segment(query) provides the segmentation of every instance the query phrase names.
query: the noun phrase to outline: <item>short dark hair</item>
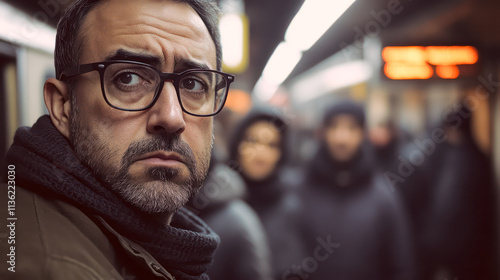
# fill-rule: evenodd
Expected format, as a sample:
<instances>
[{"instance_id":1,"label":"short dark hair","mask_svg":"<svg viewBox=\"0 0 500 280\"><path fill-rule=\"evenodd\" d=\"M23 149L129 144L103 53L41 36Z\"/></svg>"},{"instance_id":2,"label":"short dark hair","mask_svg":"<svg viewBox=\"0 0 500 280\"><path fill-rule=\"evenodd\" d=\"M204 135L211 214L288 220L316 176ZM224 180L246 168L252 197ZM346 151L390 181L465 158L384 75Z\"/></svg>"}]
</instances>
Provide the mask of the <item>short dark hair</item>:
<instances>
[{"instance_id":1,"label":"short dark hair","mask_svg":"<svg viewBox=\"0 0 500 280\"><path fill-rule=\"evenodd\" d=\"M60 77L61 73L68 68L79 64L79 59L83 43L83 37L80 31L80 28L87 14L94 8L106 0L78 0L68 8L60 19L57 28L55 55L55 61L56 77ZM216 50L217 70L221 70L222 60L222 54L220 38L220 32L218 26L220 11L216 3L209 0L172 0L174 1L189 4L198 14L203 21L215 45Z\"/></svg>"}]
</instances>

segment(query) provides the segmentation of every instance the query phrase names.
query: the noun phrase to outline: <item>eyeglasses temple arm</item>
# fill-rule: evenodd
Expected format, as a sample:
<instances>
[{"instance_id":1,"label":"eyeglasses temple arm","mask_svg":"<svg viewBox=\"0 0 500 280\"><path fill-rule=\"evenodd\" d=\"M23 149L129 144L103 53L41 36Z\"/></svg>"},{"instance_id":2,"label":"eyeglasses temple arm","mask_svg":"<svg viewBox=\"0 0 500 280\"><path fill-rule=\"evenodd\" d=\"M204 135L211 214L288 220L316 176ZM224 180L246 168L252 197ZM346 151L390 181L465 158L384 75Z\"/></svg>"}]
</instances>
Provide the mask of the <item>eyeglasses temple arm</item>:
<instances>
[{"instance_id":1,"label":"eyeglasses temple arm","mask_svg":"<svg viewBox=\"0 0 500 280\"><path fill-rule=\"evenodd\" d=\"M72 78L72 77L90 72L104 67L105 66L101 63L93 63L89 64L84 64L69 68L64 71L60 74L59 80L63 80L68 78Z\"/></svg>"}]
</instances>

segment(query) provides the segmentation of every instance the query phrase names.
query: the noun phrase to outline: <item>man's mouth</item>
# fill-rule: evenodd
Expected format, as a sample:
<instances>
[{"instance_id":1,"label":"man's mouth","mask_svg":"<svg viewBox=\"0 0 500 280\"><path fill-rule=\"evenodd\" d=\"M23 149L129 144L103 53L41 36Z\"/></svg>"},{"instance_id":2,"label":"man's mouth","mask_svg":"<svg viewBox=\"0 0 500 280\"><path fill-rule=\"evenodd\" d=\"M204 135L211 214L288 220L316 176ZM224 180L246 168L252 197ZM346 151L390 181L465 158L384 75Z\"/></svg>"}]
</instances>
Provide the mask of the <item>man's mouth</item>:
<instances>
[{"instance_id":1,"label":"man's mouth","mask_svg":"<svg viewBox=\"0 0 500 280\"><path fill-rule=\"evenodd\" d=\"M153 152L142 155L136 162L137 162L149 165L162 166L169 167L173 167L177 166L181 164L185 165L185 162L183 158L179 154L174 152L156 151L157 152Z\"/></svg>"}]
</instances>

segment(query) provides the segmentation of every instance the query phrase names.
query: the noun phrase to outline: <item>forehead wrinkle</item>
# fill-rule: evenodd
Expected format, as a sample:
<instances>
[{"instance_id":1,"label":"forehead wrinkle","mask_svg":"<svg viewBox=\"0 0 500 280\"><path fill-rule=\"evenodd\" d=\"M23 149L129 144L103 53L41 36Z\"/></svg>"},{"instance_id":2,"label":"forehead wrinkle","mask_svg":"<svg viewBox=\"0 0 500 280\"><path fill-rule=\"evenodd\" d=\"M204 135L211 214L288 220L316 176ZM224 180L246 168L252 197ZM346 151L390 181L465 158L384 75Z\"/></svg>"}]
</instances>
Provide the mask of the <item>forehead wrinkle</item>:
<instances>
[{"instance_id":1,"label":"forehead wrinkle","mask_svg":"<svg viewBox=\"0 0 500 280\"><path fill-rule=\"evenodd\" d=\"M127 22L123 21L124 24L115 24L114 30L123 35L136 35L149 34L156 35L160 37L176 37L188 39L192 40L196 38L200 41L203 37L201 32L194 32L191 28L177 24L168 23L160 24L155 23L151 22L143 22L139 23Z\"/></svg>"},{"instance_id":2,"label":"forehead wrinkle","mask_svg":"<svg viewBox=\"0 0 500 280\"><path fill-rule=\"evenodd\" d=\"M157 17L153 15L147 15L147 19L145 23L150 27L153 27L162 30L162 27L164 24L169 25L172 27L178 27L173 29L175 30L179 29L179 31L171 34L173 34L180 37L193 38L203 37L205 35L209 35L207 28L204 24L200 25L197 21L190 19L187 23L192 25L190 28L190 26L166 19Z\"/></svg>"},{"instance_id":3,"label":"forehead wrinkle","mask_svg":"<svg viewBox=\"0 0 500 280\"><path fill-rule=\"evenodd\" d=\"M166 19L162 19L151 15L148 15L142 18L140 23L132 23L124 21L124 24L118 24L116 30L123 35L150 35L173 42L178 43L180 47L185 45L183 41L184 39L196 44L197 48L202 49L205 53L210 49L210 45L205 44L208 40L214 46L214 54L215 52L215 46L209 33L206 27L203 23L201 25L192 20L187 23L193 25L187 25Z\"/></svg>"},{"instance_id":4,"label":"forehead wrinkle","mask_svg":"<svg viewBox=\"0 0 500 280\"><path fill-rule=\"evenodd\" d=\"M124 26L120 27L119 32L123 34L115 35L118 36L141 35L151 35L159 38L160 39L165 39L171 42L179 43L181 45L185 45L181 43L185 40L188 40L205 49L207 48L206 44L204 43L203 36L191 36L183 31L178 29L178 32L171 32L171 30L167 30L157 27L146 24L141 24L140 26L133 24L129 26ZM183 28L186 30L192 30L189 28ZM193 34L196 32L190 32Z\"/></svg>"},{"instance_id":5,"label":"forehead wrinkle","mask_svg":"<svg viewBox=\"0 0 500 280\"><path fill-rule=\"evenodd\" d=\"M182 12L183 16L175 16L173 17L168 15L170 7L166 6L162 8L166 11L160 9L159 14L153 13L146 10L140 10L141 14L134 13L129 16L124 15L116 16L111 16L103 14L97 17L106 24L111 26L115 29L125 29L129 28L133 30L138 28L139 32L143 32L148 33L148 28L150 33L158 33L160 36L166 33L179 37L193 40L196 38L199 42L205 38L211 38L207 28L197 13L187 4L183 3L190 9Z\"/></svg>"},{"instance_id":6,"label":"forehead wrinkle","mask_svg":"<svg viewBox=\"0 0 500 280\"><path fill-rule=\"evenodd\" d=\"M165 46L165 42L161 42L166 39L154 33L138 33L132 34L128 34L120 35L116 37L126 37L138 35L151 35L151 38L143 39L137 44L128 44L122 48L142 53L161 56L160 66L163 68L175 68L176 65L186 60L190 60L202 64L206 64L215 70L215 58L212 62L206 55L210 49L206 44L196 42L199 50L195 52L190 48L181 43L182 40L176 40L178 45L174 51ZM169 39L170 42L175 41Z\"/></svg>"},{"instance_id":7,"label":"forehead wrinkle","mask_svg":"<svg viewBox=\"0 0 500 280\"><path fill-rule=\"evenodd\" d=\"M139 39L129 38L123 40L121 39L114 41L126 49L131 48L137 50L149 51L163 56L164 62L169 64L184 58L200 61L205 61L216 68L216 54L215 45L209 33L207 28L197 13L190 7L191 11L181 12L184 17L169 16L167 11L163 12L160 7L159 13L142 10L140 15L133 15L126 12L117 16L107 14L106 8L111 8L104 5L89 14L86 20L85 37L85 42L87 38L98 36L100 40L105 40L109 35L109 38L115 37L138 36Z\"/></svg>"},{"instance_id":8,"label":"forehead wrinkle","mask_svg":"<svg viewBox=\"0 0 500 280\"><path fill-rule=\"evenodd\" d=\"M171 44L176 44L175 51L178 56L175 56L175 61L185 58L190 58L198 61L207 59L207 54L212 52L215 59L215 46L210 36L207 35L204 39L202 36L192 37L186 35L181 31L175 33L153 26L142 24L139 26L133 24L129 26L124 26L120 28L120 35L116 35L116 37L138 36L150 35L149 38L142 38L138 40L139 44L133 44L139 46L143 49L152 51L158 54L162 53L164 60L170 58L173 54L167 54L166 52L171 50L167 46ZM213 68L215 66L215 61L206 61L211 63ZM189 45L195 45L194 49ZM185 30L192 30L186 27ZM211 44L206 44L208 40ZM154 40L155 44L150 43ZM189 44L185 43L189 40Z\"/></svg>"}]
</instances>

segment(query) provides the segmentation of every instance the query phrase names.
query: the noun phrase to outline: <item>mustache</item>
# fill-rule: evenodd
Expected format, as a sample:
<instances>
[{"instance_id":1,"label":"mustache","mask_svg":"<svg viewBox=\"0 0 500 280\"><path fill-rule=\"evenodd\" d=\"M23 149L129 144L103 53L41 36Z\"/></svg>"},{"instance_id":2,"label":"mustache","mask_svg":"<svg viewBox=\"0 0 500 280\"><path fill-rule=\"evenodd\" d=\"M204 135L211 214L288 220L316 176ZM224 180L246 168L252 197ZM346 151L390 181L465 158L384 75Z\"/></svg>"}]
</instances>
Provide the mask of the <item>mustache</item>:
<instances>
[{"instance_id":1,"label":"mustache","mask_svg":"<svg viewBox=\"0 0 500 280\"><path fill-rule=\"evenodd\" d=\"M129 168L138 158L144 154L159 151L174 152L178 154L184 159L185 163L190 170L194 170L196 166L196 161L194 155L190 146L177 135L172 134L167 136L163 135L154 135L153 137L146 139L132 142L127 149L122 158L122 168Z\"/></svg>"}]
</instances>

